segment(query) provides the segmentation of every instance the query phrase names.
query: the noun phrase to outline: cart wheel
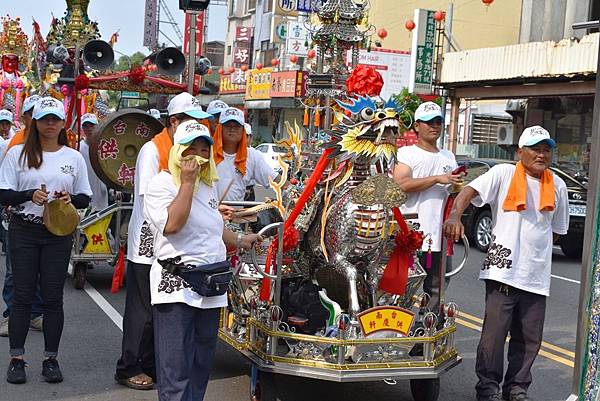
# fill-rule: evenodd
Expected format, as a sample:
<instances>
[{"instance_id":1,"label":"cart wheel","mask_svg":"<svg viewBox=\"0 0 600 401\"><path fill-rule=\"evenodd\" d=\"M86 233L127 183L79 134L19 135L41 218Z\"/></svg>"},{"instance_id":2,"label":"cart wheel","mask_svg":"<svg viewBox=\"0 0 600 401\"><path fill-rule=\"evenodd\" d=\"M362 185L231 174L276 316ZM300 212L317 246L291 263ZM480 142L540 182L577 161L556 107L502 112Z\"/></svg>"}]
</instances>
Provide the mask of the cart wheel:
<instances>
[{"instance_id":1,"label":"cart wheel","mask_svg":"<svg viewBox=\"0 0 600 401\"><path fill-rule=\"evenodd\" d=\"M440 381L439 377L434 379L416 379L410 380L410 384L412 396L415 401L435 401L438 399L440 390Z\"/></svg>"},{"instance_id":2,"label":"cart wheel","mask_svg":"<svg viewBox=\"0 0 600 401\"><path fill-rule=\"evenodd\" d=\"M275 374L267 372L260 371L253 364L252 368L250 388L250 401L276 401L280 399L276 395L276 389Z\"/></svg>"},{"instance_id":3,"label":"cart wheel","mask_svg":"<svg viewBox=\"0 0 600 401\"><path fill-rule=\"evenodd\" d=\"M76 263L74 267L73 274L73 284L75 289L83 289L85 285L87 268L87 264L85 263Z\"/></svg>"}]
</instances>

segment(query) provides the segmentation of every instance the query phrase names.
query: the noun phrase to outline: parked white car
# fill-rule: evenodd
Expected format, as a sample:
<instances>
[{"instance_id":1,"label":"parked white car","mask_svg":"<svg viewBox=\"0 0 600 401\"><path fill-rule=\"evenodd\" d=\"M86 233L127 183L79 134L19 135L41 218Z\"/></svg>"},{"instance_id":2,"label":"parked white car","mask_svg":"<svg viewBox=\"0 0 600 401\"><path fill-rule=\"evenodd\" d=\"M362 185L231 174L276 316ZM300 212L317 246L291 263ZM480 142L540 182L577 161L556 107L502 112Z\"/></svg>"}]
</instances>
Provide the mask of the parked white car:
<instances>
[{"instance_id":1,"label":"parked white car","mask_svg":"<svg viewBox=\"0 0 600 401\"><path fill-rule=\"evenodd\" d=\"M255 147L255 149L262 153L265 159L270 166L276 171L280 169L278 161L278 157L279 155L283 156L286 152L285 148L284 148L273 143L263 143Z\"/></svg>"}]
</instances>

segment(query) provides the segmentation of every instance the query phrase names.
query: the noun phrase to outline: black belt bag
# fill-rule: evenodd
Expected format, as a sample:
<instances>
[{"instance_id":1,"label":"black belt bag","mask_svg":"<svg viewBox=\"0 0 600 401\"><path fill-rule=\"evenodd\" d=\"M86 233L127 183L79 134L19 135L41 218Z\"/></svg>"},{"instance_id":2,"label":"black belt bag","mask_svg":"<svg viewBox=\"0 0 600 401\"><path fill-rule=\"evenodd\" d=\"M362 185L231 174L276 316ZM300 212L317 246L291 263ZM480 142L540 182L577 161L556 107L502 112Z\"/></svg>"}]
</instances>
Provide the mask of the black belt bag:
<instances>
[{"instance_id":1,"label":"black belt bag","mask_svg":"<svg viewBox=\"0 0 600 401\"><path fill-rule=\"evenodd\" d=\"M212 297L222 295L227 292L229 284L233 277L230 263L227 261L198 266L193 266L177 263L167 260L158 260L158 262L167 272L180 277L188 283L193 291L204 297Z\"/></svg>"}]
</instances>

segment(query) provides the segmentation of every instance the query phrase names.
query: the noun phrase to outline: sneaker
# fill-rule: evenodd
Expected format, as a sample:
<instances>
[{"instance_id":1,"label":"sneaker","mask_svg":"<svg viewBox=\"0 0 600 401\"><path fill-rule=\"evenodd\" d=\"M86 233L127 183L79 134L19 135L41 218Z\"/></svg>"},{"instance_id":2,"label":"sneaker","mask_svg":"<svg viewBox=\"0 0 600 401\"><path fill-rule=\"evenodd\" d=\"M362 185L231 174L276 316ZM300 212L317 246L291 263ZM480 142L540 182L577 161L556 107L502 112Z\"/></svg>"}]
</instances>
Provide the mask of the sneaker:
<instances>
[{"instance_id":1,"label":"sneaker","mask_svg":"<svg viewBox=\"0 0 600 401\"><path fill-rule=\"evenodd\" d=\"M16 358L12 358L9 365L6 378L7 382L14 384L21 384L26 382L26 377L25 368L26 364L24 360Z\"/></svg>"},{"instance_id":2,"label":"sneaker","mask_svg":"<svg viewBox=\"0 0 600 401\"><path fill-rule=\"evenodd\" d=\"M477 401L501 401L501 398L499 394L490 394L492 395L482 396L477 396Z\"/></svg>"},{"instance_id":3,"label":"sneaker","mask_svg":"<svg viewBox=\"0 0 600 401\"><path fill-rule=\"evenodd\" d=\"M522 393L515 393L509 395L511 396L507 399L510 401L532 401L527 395L525 392L520 392Z\"/></svg>"},{"instance_id":4,"label":"sneaker","mask_svg":"<svg viewBox=\"0 0 600 401\"><path fill-rule=\"evenodd\" d=\"M58 363L55 358L48 358L43 361L43 367L42 374L46 382L51 383L57 383L63 381L63 376Z\"/></svg>"},{"instance_id":5,"label":"sneaker","mask_svg":"<svg viewBox=\"0 0 600 401\"><path fill-rule=\"evenodd\" d=\"M9 320L7 317L0 322L0 337L7 337L9 336L8 325Z\"/></svg>"},{"instance_id":6,"label":"sneaker","mask_svg":"<svg viewBox=\"0 0 600 401\"><path fill-rule=\"evenodd\" d=\"M37 331L42 331L43 329L43 316L41 315L36 317L35 317L30 320L30 328L31 328Z\"/></svg>"}]
</instances>

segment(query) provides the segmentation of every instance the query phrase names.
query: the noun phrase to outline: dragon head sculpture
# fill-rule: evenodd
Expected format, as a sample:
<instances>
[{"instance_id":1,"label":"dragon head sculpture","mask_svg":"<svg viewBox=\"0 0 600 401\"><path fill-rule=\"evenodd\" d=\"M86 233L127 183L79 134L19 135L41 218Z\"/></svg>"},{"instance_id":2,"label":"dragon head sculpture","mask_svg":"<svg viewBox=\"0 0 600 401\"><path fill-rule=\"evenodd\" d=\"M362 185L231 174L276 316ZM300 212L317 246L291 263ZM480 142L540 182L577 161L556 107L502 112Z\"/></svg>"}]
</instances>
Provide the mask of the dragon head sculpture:
<instances>
[{"instance_id":1,"label":"dragon head sculpture","mask_svg":"<svg viewBox=\"0 0 600 401\"><path fill-rule=\"evenodd\" d=\"M385 101L379 97L372 97L360 96L347 103L337 100L339 106L350 113L350 117L340 112L335 113L339 123L335 126L330 134L332 139L330 143L325 146L335 148L330 157L339 157L341 161L348 160L353 161L360 157L371 159L383 158L391 162L396 155L396 139L407 129L402 122L400 115L405 110L392 99Z\"/></svg>"}]
</instances>

